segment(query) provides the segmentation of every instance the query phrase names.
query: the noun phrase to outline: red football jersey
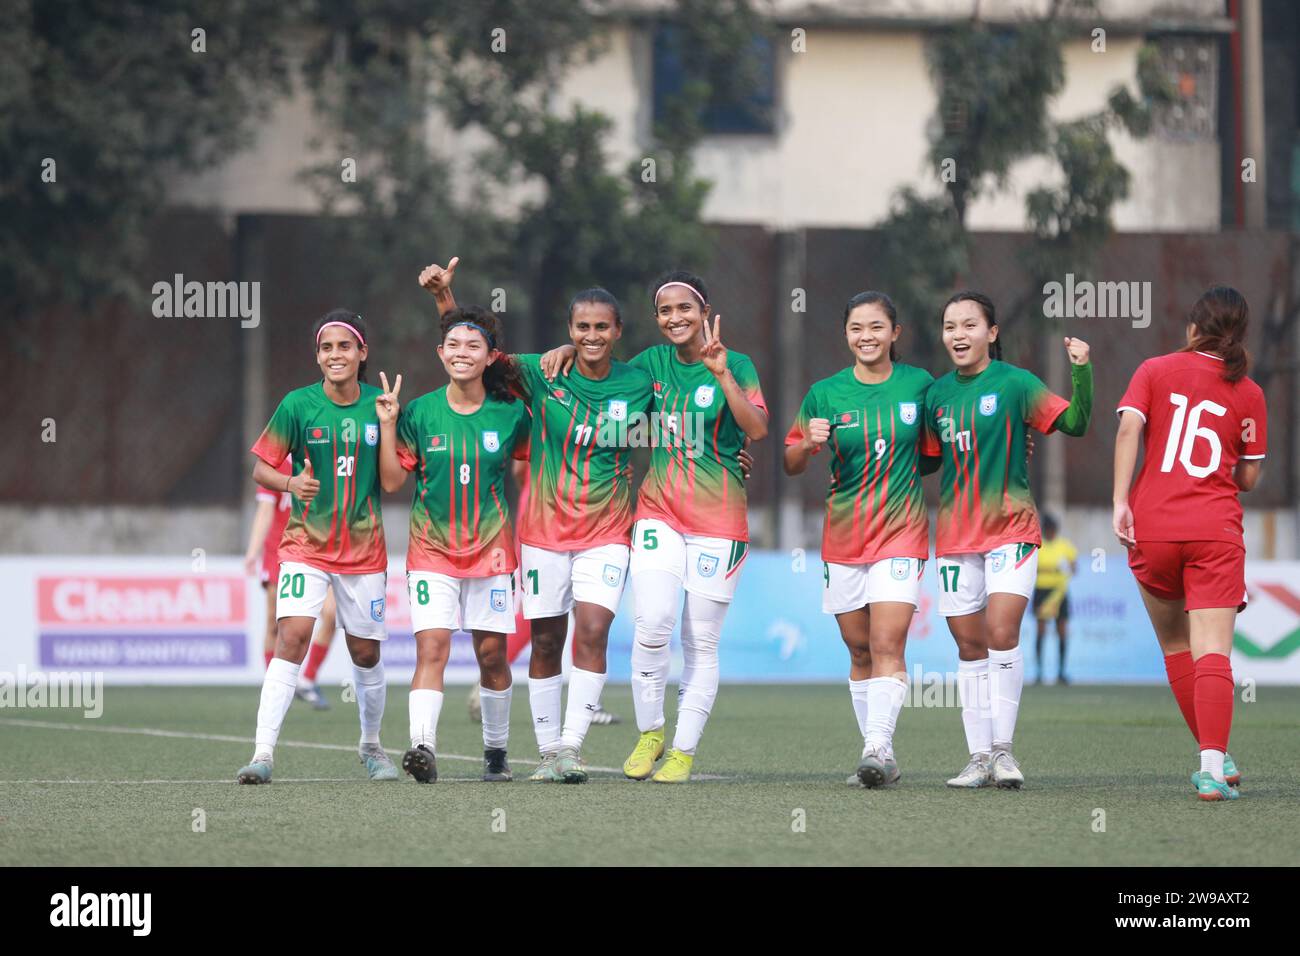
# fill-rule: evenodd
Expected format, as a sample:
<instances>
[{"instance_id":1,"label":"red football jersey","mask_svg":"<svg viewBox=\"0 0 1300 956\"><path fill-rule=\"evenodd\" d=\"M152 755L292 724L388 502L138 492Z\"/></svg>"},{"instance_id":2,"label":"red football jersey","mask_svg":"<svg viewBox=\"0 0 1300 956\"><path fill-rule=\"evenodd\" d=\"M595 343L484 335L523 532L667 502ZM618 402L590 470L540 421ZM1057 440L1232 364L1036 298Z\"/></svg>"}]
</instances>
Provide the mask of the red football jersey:
<instances>
[{"instance_id":1,"label":"red football jersey","mask_svg":"<svg viewBox=\"0 0 1300 956\"><path fill-rule=\"evenodd\" d=\"M1137 541L1222 541L1243 545L1242 510L1233 473L1239 459L1264 459L1266 452L1266 409L1262 389L1248 377L1233 383L1223 378L1223 362L1218 356L1202 352L1176 352L1147 360L1137 369L1116 411L1133 410L1144 420L1145 457L1130 496Z\"/></svg>"},{"instance_id":2,"label":"red football jersey","mask_svg":"<svg viewBox=\"0 0 1300 956\"><path fill-rule=\"evenodd\" d=\"M278 575L279 558L278 550L291 514L292 506L292 494L286 491L278 494L259 486L256 499L276 501L276 507L263 544L263 564L264 580L274 580ZM287 456L277 468L278 473L290 478L292 472L292 462Z\"/></svg>"}]
</instances>

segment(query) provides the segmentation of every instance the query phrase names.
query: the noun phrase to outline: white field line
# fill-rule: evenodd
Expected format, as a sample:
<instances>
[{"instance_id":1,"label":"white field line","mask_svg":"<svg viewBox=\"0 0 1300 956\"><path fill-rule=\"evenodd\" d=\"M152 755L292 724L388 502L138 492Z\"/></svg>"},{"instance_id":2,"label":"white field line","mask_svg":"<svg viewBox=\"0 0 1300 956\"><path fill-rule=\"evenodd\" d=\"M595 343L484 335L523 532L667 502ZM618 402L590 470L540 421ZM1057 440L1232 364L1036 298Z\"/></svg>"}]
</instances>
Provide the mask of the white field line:
<instances>
[{"instance_id":1,"label":"white field line","mask_svg":"<svg viewBox=\"0 0 1300 956\"><path fill-rule=\"evenodd\" d=\"M69 731L110 733L245 744L250 743L247 737L231 735L207 734L152 728L130 727L86 723L77 724L16 718L0 718L0 725ZM230 780L204 780L182 781L176 780L92 781L70 780L30 781L0 780L0 783L138 783L230 783ZM356 751L355 747L346 745L299 741L280 740L276 746L352 752ZM480 762L483 757L443 753L437 753L439 759ZM341 782L354 778L301 778L300 780L288 779L275 782ZM622 774L622 769L589 765L587 769L595 773ZM694 779L711 780L729 779L721 776L701 774Z\"/></svg>"}]
</instances>

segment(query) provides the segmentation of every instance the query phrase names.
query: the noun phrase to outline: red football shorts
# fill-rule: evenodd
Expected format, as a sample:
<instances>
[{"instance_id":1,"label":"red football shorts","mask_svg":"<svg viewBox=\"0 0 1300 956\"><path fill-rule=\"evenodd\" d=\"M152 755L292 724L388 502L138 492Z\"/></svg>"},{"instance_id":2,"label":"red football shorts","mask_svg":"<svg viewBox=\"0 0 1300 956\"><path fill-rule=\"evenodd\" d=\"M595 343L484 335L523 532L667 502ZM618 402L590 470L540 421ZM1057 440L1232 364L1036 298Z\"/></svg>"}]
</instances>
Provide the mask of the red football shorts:
<instances>
[{"instance_id":1,"label":"red football shorts","mask_svg":"<svg viewBox=\"0 0 1300 956\"><path fill-rule=\"evenodd\" d=\"M1241 545L1218 541L1194 541L1190 542L1139 542L1129 553L1129 564L1136 579L1152 594L1165 600L1185 599L1185 610L1233 607L1243 611L1246 605L1246 592L1244 576L1245 549Z\"/></svg>"}]
</instances>

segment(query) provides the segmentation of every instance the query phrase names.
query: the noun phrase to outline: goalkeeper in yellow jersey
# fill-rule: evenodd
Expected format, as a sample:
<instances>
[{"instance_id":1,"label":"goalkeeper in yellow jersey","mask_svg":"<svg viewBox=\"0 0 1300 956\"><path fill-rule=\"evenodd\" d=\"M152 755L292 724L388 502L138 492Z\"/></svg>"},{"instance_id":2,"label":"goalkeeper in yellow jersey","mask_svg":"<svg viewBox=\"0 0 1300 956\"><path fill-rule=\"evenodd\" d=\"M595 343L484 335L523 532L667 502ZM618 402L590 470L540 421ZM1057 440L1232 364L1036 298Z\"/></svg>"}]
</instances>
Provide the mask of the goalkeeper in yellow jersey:
<instances>
[{"instance_id":1,"label":"goalkeeper in yellow jersey","mask_svg":"<svg viewBox=\"0 0 1300 956\"><path fill-rule=\"evenodd\" d=\"M1040 548L1033 603L1037 625L1036 654L1038 665L1037 684L1043 682L1043 643L1051 621L1055 621L1058 639L1058 684L1068 684L1065 668L1069 612L1068 593L1069 580L1077 573L1077 550L1073 543L1060 534L1056 518L1044 513L1041 519L1043 541Z\"/></svg>"}]
</instances>

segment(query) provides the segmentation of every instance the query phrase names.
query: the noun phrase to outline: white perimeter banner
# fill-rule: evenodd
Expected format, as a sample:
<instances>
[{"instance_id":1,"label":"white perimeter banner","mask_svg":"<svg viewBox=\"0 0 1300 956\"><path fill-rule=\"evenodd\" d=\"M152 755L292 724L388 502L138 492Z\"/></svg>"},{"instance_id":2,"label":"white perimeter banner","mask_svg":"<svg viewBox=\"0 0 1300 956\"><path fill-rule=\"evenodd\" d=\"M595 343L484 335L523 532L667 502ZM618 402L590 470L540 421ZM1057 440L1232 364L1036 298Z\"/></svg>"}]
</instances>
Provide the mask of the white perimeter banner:
<instances>
[{"instance_id":1,"label":"white perimeter banner","mask_svg":"<svg viewBox=\"0 0 1300 956\"><path fill-rule=\"evenodd\" d=\"M237 557L209 557L202 565L180 558L0 557L0 597L6 622L0 633L0 672L72 671L101 673L109 684L259 684L264 670L265 594L258 580L246 576ZM1247 562L1248 609L1238 616L1233 662L1237 682L1249 679L1262 684L1300 684L1300 562ZM775 588L752 590L728 622L732 654L723 646L723 679L740 680L842 681L848 665L832 621L812 610L809 624L828 644L817 668L798 670L775 657L758 668L745 655L747 632L790 613L788 597ZM382 653L393 684L409 681L415 661L402 555L390 556L385 614L389 636ZM1125 662L1119 646L1099 652L1115 669L1083 666L1072 673L1078 681L1160 682L1164 677L1150 626L1137 603L1120 625L1126 640L1150 643L1151 653L1135 655L1142 663ZM469 634L455 634L447 674L448 682L468 684L478 678ZM318 676L322 683L336 685L351 679L351 664L342 640L337 639ZM629 644L616 636L631 628L629 620L619 619L611 636L611 677L625 680ZM928 643L915 633L917 646L909 653L909 663L925 657L925 645L937 639L947 653L952 650L939 621ZM1086 601L1078 603L1075 637L1085 637ZM526 676L527 650L515 661L516 677ZM626 598L620 618L630 617ZM752 584L762 583L755 567ZM1032 635L1032 620L1022 634ZM763 645L769 658L777 652Z\"/></svg>"},{"instance_id":2,"label":"white perimeter banner","mask_svg":"<svg viewBox=\"0 0 1300 956\"><path fill-rule=\"evenodd\" d=\"M102 673L109 684L260 684L264 670L265 592L259 581L244 574L240 558L208 557L198 564L190 559L86 557L0 558L0 603L6 609L5 626L0 633L0 671L73 671ZM416 657L405 584L404 556L390 556L385 614L389 635L382 653L390 682L410 681ZM447 674L449 683L477 682L478 674L469 634L455 634ZM350 659L340 633L317 676L322 684L339 684L352 679ZM527 663L526 651L515 666Z\"/></svg>"}]
</instances>

